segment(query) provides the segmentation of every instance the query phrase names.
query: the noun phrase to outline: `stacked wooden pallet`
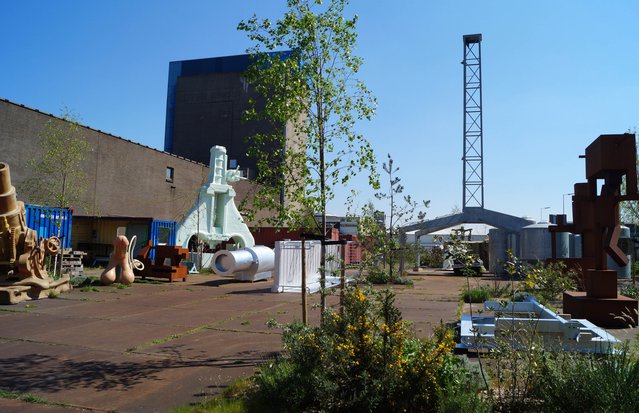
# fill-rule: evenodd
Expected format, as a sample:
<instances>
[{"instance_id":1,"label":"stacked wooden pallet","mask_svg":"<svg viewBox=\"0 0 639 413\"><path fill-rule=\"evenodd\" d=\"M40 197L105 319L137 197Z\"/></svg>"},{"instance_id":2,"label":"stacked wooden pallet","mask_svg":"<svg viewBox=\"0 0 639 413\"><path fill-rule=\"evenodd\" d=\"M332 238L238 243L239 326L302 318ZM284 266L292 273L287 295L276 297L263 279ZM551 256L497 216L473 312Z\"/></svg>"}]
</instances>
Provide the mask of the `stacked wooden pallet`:
<instances>
[{"instance_id":1,"label":"stacked wooden pallet","mask_svg":"<svg viewBox=\"0 0 639 413\"><path fill-rule=\"evenodd\" d=\"M64 251L62 262L62 274L67 274L71 276L76 276L83 275L84 271L82 260L87 254L81 251L73 251L69 249Z\"/></svg>"}]
</instances>

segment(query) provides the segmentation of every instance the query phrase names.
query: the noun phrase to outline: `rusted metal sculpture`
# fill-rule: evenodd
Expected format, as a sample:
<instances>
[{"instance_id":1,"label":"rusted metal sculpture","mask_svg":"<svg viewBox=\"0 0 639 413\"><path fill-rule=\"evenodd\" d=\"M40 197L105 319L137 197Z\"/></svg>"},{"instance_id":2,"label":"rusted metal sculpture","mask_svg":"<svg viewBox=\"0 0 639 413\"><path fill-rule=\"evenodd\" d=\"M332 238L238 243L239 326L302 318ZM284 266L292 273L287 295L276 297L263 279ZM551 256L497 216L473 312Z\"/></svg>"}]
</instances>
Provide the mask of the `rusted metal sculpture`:
<instances>
[{"instance_id":1,"label":"rusted metal sculpture","mask_svg":"<svg viewBox=\"0 0 639 413\"><path fill-rule=\"evenodd\" d=\"M141 276L143 280L147 277L156 278L168 278L170 283L178 279L186 281L188 274L188 268L180 263L189 256L189 250L178 246L172 246L162 245L152 246L150 240L138 253L136 260L143 264L142 268L134 267L136 275ZM154 263L150 258L150 254L153 249L155 252L155 258Z\"/></svg>"},{"instance_id":2,"label":"rusted metal sculpture","mask_svg":"<svg viewBox=\"0 0 639 413\"><path fill-rule=\"evenodd\" d=\"M60 240L56 237L51 237L47 239L39 239L36 231L27 227L26 222L24 202L17 201L15 188L11 184L9 165L0 162L0 304L14 304L29 299L36 299L46 297L52 291L56 294L70 289L69 276L64 276L57 280L53 280L48 274L45 267L45 254L53 255L58 254L60 247Z\"/></svg>"},{"instance_id":3,"label":"rusted metal sculpture","mask_svg":"<svg viewBox=\"0 0 639 413\"><path fill-rule=\"evenodd\" d=\"M587 183L578 183L574 184L573 209L573 223L567 223L565 215L558 216L557 225L549 228L552 233L552 247L553 259L556 259L555 232L568 232L581 235L582 249L582 258L560 259L570 267L580 269L585 292L564 292L563 301L563 311L570 314L575 318L585 318L600 326L625 326L638 324L638 301L617 294L617 272L607 268L607 256L611 257L619 266L628 265L628 259L618 247L619 236L621 228L619 218L619 201L639 200L637 185L635 134L619 134L615 135L601 135L587 147L585 155ZM626 180L626 194L621 193L622 182L624 175ZM604 181L598 194L598 180Z\"/></svg>"}]
</instances>

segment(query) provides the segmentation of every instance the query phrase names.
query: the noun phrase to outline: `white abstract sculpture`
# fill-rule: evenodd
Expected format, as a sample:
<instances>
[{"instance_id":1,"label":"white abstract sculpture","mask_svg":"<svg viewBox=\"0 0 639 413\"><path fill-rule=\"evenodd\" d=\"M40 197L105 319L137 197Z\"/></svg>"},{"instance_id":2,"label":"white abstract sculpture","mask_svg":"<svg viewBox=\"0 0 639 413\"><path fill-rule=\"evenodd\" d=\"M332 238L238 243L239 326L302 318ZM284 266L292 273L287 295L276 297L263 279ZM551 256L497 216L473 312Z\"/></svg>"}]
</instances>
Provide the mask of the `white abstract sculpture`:
<instances>
[{"instance_id":1,"label":"white abstract sculpture","mask_svg":"<svg viewBox=\"0 0 639 413\"><path fill-rule=\"evenodd\" d=\"M234 276L237 280L248 281L256 281L272 277L274 266L275 257L274 252L271 248L264 246L257 246L233 251L223 250L216 252L213 258L212 270L218 275L227 276Z\"/></svg>"},{"instance_id":2,"label":"white abstract sculpture","mask_svg":"<svg viewBox=\"0 0 639 413\"><path fill-rule=\"evenodd\" d=\"M255 246L255 241L239 212L234 202L235 192L230 183L241 179L240 172L236 170L227 170L227 164L228 160L225 146L213 146L210 151L210 157L209 172L206 184L202 186L196 205L189 211L178 225L176 240L177 245L188 248L189 240L195 235L199 235L199 239L205 242L212 248L221 242L234 239L238 248Z\"/></svg>"}]
</instances>

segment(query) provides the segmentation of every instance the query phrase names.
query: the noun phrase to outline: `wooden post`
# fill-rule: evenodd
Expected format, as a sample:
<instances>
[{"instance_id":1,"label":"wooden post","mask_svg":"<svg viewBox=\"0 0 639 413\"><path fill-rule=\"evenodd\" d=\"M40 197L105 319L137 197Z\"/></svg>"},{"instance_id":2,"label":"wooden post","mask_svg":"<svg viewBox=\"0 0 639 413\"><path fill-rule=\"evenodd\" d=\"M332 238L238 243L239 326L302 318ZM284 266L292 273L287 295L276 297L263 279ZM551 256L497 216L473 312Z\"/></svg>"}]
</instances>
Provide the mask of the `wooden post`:
<instances>
[{"instance_id":1,"label":"wooden post","mask_svg":"<svg viewBox=\"0 0 639 413\"><path fill-rule=\"evenodd\" d=\"M302 305L302 321L304 325L308 325L307 314L307 302L306 279L306 267L305 244L305 237L301 236L301 267L302 265L301 272L301 283Z\"/></svg>"}]
</instances>

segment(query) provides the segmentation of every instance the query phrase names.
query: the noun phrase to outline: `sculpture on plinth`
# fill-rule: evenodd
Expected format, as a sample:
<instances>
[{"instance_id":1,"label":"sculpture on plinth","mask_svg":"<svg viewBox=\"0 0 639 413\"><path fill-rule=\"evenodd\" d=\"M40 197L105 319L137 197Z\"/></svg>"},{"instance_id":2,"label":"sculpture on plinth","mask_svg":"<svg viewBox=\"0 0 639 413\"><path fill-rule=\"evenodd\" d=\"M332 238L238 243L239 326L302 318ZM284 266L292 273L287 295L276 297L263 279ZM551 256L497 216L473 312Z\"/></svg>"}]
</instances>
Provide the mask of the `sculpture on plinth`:
<instances>
[{"instance_id":1,"label":"sculpture on plinth","mask_svg":"<svg viewBox=\"0 0 639 413\"><path fill-rule=\"evenodd\" d=\"M572 315L573 318L584 318L600 326L636 326L638 322L638 304L636 300L617 294L617 272L607 268L607 257L610 256L619 266L628 265L628 259L618 247L621 226L619 219L619 201L639 200L637 182L635 134L617 134L615 135L601 135L586 148L585 158L587 183L575 183L572 205L573 211L573 223L567 223L565 215L557 216L557 226L551 226L553 259L556 259L555 234L559 232L569 232L582 235L582 258L559 259L572 268L580 268L585 292L564 292L563 301L563 311ZM620 193L624 176L626 184L626 194ZM598 180L604 181L598 194Z\"/></svg>"},{"instance_id":2,"label":"sculpture on plinth","mask_svg":"<svg viewBox=\"0 0 639 413\"><path fill-rule=\"evenodd\" d=\"M30 299L39 299L71 289L69 276L63 276L57 280L52 279L46 271L45 262L46 255L56 255L60 248L60 240L56 237L39 239L36 231L27 227L24 203L17 200L15 188L11 184L9 164L0 163L0 304L13 304Z\"/></svg>"}]
</instances>

